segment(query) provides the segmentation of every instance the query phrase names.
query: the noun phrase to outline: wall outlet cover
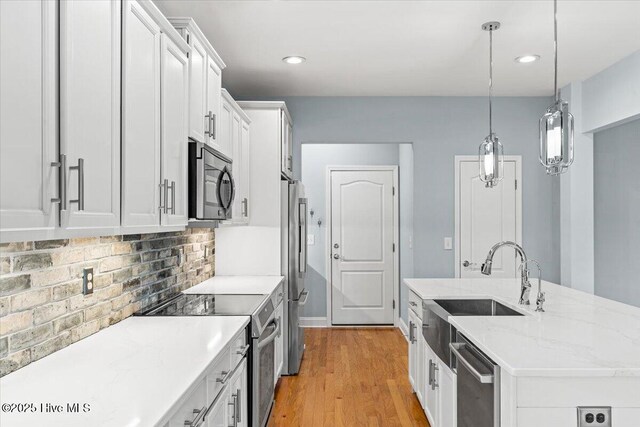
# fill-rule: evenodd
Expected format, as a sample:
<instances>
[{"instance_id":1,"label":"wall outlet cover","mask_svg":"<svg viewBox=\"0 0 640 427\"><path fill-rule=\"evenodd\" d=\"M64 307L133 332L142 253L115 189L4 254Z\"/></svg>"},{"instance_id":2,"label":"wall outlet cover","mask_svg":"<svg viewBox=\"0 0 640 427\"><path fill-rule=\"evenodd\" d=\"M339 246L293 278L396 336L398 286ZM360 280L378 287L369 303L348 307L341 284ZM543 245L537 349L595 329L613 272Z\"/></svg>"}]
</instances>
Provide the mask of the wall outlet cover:
<instances>
[{"instance_id":1,"label":"wall outlet cover","mask_svg":"<svg viewBox=\"0 0 640 427\"><path fill-rule=\"evenodd\" d=\"M447 250L452 250L453 248L452 241L452 237L445 237L444 240L444 249Z\"/></svg>"},{"instance_id":2,"label":"wall outlet cover","mask_svg":"<svg viewBox=\"0 0 640 427\"><path fill-rule=\"evenodd\" d=\"M308 234L307 237L307 244L310 245L315 245L315 235L311 234Z\"/></svg>"},{"instance_id":3,"label":"wall outlet cover","mask_svg":"<svg viewBox=\"0 0 640 427\"><path fill-rule=\"evenodd\" d=\"M84 295L88 295L93 293L94 285L94 278L93 269L92 267L90 268L84 268L83 271L83 293Z\"/></svg>"},{"instance_id":4,"label":"wall outlet cover","mask_svg":"<svg viewBox=\"0 0 640 427\"><path fill-rule=\"evenodd\" d=\"M603 406L601 407L577 407L578 417L578 427L612 427L611 414L611 407Z\"/></svg>"}]
</instances>

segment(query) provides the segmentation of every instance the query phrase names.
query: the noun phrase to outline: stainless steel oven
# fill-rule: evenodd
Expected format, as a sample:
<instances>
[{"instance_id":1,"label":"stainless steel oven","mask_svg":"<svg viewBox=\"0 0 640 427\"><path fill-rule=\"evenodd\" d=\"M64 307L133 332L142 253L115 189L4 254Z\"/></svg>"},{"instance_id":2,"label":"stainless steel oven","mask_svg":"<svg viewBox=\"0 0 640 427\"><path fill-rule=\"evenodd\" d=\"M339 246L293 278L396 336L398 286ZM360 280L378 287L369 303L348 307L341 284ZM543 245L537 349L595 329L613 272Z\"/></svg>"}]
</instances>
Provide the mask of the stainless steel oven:
<instances>
[{"instance_id":1,"label":"stainless steel oven","mask_svg":"<svg viewBox=\"0 0 640 427\"><path fill-rule=\"evenodd\" d=\"M235 193L235 185L232 173L232 160L205 144L197 142L189 142L189 217L198 220L224 220L232 218L232 206Z\"/></svg>"}]
</instances>

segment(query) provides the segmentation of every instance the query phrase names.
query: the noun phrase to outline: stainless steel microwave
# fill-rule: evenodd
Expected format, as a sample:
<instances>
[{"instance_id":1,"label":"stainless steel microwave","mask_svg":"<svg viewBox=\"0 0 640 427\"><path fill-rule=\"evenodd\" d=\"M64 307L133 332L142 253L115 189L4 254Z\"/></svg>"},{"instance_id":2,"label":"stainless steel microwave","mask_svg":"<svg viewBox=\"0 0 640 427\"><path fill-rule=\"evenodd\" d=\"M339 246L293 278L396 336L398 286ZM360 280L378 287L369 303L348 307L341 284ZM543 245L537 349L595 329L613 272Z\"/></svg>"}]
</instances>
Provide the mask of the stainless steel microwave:
<instances>
[{"instance_id":1,"label":"stainless steel microwave","mask_svg":"<svg viewBox=\"0 0 640 427\"><path fill-rule=\"evenodd\" d=\"M232 206L235 193L235 185L232 174L232 162L229 158L203 143L195 142L189 142L189 218L199 220L226 220L232 218Z\"/></svg>"}]
</instances>

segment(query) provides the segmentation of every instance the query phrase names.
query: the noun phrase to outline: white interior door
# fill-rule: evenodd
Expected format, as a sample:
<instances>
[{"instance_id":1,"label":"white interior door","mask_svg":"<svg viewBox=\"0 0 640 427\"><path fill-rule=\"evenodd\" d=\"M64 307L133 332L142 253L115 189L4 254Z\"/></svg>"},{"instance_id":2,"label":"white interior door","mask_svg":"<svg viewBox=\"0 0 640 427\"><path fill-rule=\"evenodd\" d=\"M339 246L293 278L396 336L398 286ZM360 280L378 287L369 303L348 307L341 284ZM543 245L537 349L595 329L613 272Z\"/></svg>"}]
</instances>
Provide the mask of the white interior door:
<instances>
[{"instance_id":1,"label":"white interior door","mask_svg":"<svg viewBox=\"0 0 640 427\"><path fill-rule=\"evenodd\" d=\"M364 170L360 171L331 171L331 236L332 286L332 324L393 324L394 244L394 172L389 170Z\"/></svg>"},{"instance_id":2,"label":"white interior door","mask_svg":"<svg viewBox=\"0 0 640 427\"><path fill-rule=\"evenodd\" d=\"M504 178L495 188L486 188L484 183L478 177L478 160L460 161L458 183L459 246L459 266L460 277L486 277L481 274L480 269L490 248L496 243L507 240L521 243L520 229L521 225L521 200L517 181L520 167L518 160L504 160ZM515 252L508 249L498 251L495 255L493 261L492 277L515 277L518 267Z\"/></svg>"}]
</instances>

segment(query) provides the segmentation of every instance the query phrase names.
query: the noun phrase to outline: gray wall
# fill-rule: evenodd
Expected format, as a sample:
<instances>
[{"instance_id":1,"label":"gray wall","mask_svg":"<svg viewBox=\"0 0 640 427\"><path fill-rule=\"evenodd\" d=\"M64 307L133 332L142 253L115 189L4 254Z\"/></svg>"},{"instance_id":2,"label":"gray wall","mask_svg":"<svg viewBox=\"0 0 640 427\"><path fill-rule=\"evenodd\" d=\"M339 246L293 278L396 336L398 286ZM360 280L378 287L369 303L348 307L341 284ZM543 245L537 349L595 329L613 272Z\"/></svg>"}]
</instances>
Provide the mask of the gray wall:
<instances>
[{"instance_id":1,"label":"gray wall","mask_svg":"<svg viewBox=\"0 0 640 427\"><path fill-rule=\"evenodd\" d=\"M640 307L640 287L638 283L637 270L638 257L640 253L640 175L638 165L640 157L640 119L595 134L594 155L595 252L595 293L600 296L635 305Z\"/></svg>"},{"instance_id":2,"label":"gray wall","mask_svg":"<svg viewBox=\"0 0 640 427\"><path fill-rule=\"evenodd\" d=\"M294 169L299 179L301 168L301 144L310 142L371 143L407 142L413 143L414 163L414 272L416 277L454 277L454 251L443 251L443 237L454 236L454 155L476 155L478 146L488 132L487 117L487 99L483 97L283 97L293 117L294 127ZM505 155L523 155L523 243L530 257L541 262L544 278L557 283L560 277L560 247L556 216L558 199L553 197L558 191L554 186L554 178L547 176L538 161L538 119L553 100L547 97L500 97L494 101L494 128L504 145Z\"/></svg>"},{"instance_id":3,"label":"gray wall","mask_svg":"<svg viewBox=\"0 0 640 427\"><path fill-rule=\"evenodd\" d=\"M309 210L314 209L314 215L310 223L308 233L315 236L315 245L308 246L309 266L306 286L310 292L308 302L305 307L305 317L326 317L326 291L327 281L325 268L327 252L326 231L327 220L326 215L326 166L353 165L399 165L399 144L333 144L303 144L301 151L302 156L301 163L302 180L305 185L305 190L309 203ZM322 220L321 226L318 225L318 220Z\"/></svg>"}]
</instances>

